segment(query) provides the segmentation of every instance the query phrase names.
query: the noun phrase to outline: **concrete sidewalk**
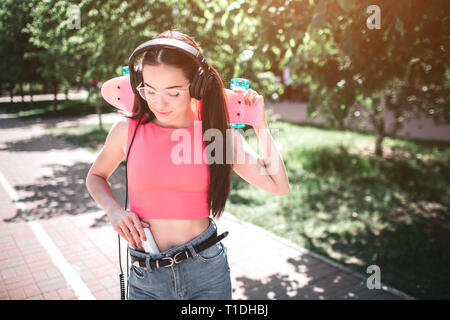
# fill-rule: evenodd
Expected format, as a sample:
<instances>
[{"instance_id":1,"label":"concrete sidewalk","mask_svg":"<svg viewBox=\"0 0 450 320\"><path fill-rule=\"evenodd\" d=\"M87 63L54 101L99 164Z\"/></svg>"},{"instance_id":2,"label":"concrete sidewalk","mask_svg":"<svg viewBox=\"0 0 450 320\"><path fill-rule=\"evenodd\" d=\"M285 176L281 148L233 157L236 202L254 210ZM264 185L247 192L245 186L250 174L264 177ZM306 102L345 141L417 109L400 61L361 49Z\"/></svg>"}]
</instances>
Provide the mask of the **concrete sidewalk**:
<instances>
[{"instance_id":1,"label":"concrete sidewalk","mask_svg":"<svg viewBox=\"0 0 450 320\"><path fill-rule=\"evenodd\" d=\"M79 123L97 123L97 115L80 119L68 120L23 120L8 118L0 118L0 299L120 299L117 235L112 228L107 218L90 196L85 187L85 178L95 156L64 141L47 134L43 128L72 125ZM413 299L401 292L383 285L381 289L369 290L366 285L367 275L356 274L339 265L256 226L239 220L228 212L218 221L219 233L226 230L231 233L223 242L227 247L233 285L233 299ZM119 203L124 203L124 171L120 166L109 180L113 191ZM122 266L126 276L126 243L122 240ZM114 122L119 115L109 115L103 118L103 122Z\"/></svg>"}]
</instances>

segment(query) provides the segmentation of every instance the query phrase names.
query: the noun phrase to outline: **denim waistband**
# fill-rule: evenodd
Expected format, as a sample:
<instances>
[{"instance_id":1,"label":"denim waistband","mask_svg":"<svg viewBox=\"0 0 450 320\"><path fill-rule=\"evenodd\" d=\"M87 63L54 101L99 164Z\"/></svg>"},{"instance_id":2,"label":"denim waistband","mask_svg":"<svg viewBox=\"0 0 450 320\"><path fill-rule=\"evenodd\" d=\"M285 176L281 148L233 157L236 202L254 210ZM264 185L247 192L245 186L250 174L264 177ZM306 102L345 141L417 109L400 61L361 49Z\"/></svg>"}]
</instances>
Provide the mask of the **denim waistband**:
<instances>
[{"instance_id":1,"label":"denim waistband","mask_svg":"<svg viewBox=\"0 0 450 320\"><path fill-rule=\"evenodd\" d=\"M195 246L201 243L210 237L216 232L217 232L217 228L216 224L212 218L209 217L210 223L207 229L199 235L190 241L182 245L174 247L162 252L156 254L146 253L141 252L134 249L128 245L128 249L130 253L135 257L144 259L149 256L151 260L157 260L166 257L171 256L179 252L185 251L190 246Z\"/></svg>"}]
</instances>

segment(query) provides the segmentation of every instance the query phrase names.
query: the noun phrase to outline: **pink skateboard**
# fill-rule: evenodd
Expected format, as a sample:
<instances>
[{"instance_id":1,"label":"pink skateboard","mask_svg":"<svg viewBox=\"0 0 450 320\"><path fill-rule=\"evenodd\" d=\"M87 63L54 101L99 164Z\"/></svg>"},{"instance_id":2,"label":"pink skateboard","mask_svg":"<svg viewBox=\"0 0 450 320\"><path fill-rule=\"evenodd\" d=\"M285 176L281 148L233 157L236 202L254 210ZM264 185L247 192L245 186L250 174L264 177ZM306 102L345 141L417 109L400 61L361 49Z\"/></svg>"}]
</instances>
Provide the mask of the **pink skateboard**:
<instances>
[{"instance_id":1,"label":"pink skateboard","mask_svg":"<svg viewBox=\"0 0 450 320\"><path fill-rule=\"evenodd\" d=\"M107 81L102 85L101 92L102 95L106 102L119 109L131 112L134 102L134 95L130 83L129 75L123 75L125 76L116 77L111 79Z\"/></svg>"},{"instance_id":2,"label":"pink skateboard","mask_svg":"<svg viewBox=\"0 0 450 320\"><path fill-rule=\"evenodd\" d=\"M243 98L245 94L245 91L234 91L225 88L225 95L227 102L230 121L230 125L234 128L240 128L244 127L244 124L252 125L256 125L260 122L262 114L262 105L260 101L256 101L253 105L246 105Z\"/></svg>"},{"instance_id":3,"label":"pink skateboard","mask_svg":"<svg viewBox=\"0 0 450 320\"><path fill-rule=\"evenodd\" d=\"M261 119L262 113L262 105L260 101L258 101L253 105L245 105L243 98L246 91L237 91L235 92L229 89L225 89L225 95L228 105L230 124L233 128L240 128L244 127L244 124L253 125L258 124ZM129 75L123 75L125 76L116 77L109 80L104 83L101 89L101 93L106 102L119 109L131 112L134 101L134 95L130 83Z\"/></svg>"}]
</instances>

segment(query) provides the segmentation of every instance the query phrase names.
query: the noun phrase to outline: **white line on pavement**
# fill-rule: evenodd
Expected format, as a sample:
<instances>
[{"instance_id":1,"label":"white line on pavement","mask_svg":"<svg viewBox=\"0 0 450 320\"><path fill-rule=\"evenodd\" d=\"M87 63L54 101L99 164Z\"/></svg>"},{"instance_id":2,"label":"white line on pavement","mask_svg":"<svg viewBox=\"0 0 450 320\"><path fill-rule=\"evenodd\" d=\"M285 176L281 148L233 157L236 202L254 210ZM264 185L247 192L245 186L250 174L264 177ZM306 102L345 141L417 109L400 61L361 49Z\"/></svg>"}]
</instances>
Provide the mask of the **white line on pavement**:
<instances>
[{"instance_id":1,"label":"white line on pavement","mask_svg":"<svg viewBox=\"0 0 450 320\"><path fill-rule=\"evenodd\" d=\"M76 296L81 300L95 300L95 298L86 285L77 273L64 257L60 250L57 247L38 221L29 221L28 224L42 245L47 251L54 264L59 268L69 286L72 288ZM24 211L27 209L26 204L18 200L19 198L16 192L11 186L3 174L0 171L0 183L9 195L18 209Z\"/></svg>"}]
</instances>

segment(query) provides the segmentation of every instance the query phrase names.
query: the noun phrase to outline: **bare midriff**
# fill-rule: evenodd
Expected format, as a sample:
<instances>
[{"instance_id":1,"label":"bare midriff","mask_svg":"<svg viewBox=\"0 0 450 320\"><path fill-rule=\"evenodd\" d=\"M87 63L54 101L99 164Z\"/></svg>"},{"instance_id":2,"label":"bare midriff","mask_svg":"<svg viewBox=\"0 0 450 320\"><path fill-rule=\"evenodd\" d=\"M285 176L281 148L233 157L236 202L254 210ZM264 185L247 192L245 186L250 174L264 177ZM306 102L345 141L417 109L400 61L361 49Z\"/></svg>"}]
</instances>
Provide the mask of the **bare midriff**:
<instances>
[{"instance_id":1,"label":"bare midriff","mask_svg":"<svg viewBox=\"0 0 450 320\"><path fill-rule=\"evenodd\" d=\"M144 221L150 224L150 229L157 245L161 253L162 252L168 250L168 249L182 245L190 241L205 231L209 226L209 217L191 220L173 220L140 218Z\"/></svg>"}]
</instances>

